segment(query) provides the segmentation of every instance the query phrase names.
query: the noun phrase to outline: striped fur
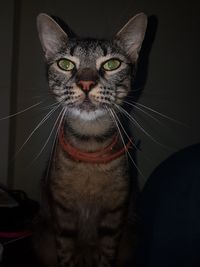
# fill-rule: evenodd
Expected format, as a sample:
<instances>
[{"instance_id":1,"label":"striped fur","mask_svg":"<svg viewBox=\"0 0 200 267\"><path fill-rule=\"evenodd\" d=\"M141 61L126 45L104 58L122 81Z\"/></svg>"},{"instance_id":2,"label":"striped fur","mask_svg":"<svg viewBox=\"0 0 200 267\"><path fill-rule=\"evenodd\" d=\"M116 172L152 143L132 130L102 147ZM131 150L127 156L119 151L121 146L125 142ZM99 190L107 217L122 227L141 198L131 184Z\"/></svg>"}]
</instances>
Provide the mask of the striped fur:
<instances>
[{"instance_id":1,"label":"striped fur","mask_svg":"<svg viewBox=\"0 0 200 267\"><path fill-rule=\"evenodd\" d=\"M107 146L111 141L118 127L108 110L113 110L117 114L116 105L123 105L123 99L129 94L138 55L145 32L146 22L146 17L143 13L135 16L116 36L113 40L82 39L68 36L53 19L45 14L40 14L38 18L38 30L48 69L49 86L56 99L65 109L65 116L63 120L65 137L73 146L83 151L95 151ZM53 252L50 252L46 266L59 267L109 267L115 264L119 245L126 219L130 193L130 185L129 168L126 155L120 157L107 164L94 164L74 161L58 144L55 150L48 177L44 185L49 211L47 223L51 233L54 251L54 260L51 256ZM59 68L58 60L65 58L71 60L75 66L70 72ZM114 59L120 60L120 66L112 71L107 71L102 67L108 59ZM87 93L78 85L81 80L92 80L94 85ZM114 150L122 148L123 143L120 139ZM46 247L49 239L41 238Z\"/></svg>"}]
</instances>

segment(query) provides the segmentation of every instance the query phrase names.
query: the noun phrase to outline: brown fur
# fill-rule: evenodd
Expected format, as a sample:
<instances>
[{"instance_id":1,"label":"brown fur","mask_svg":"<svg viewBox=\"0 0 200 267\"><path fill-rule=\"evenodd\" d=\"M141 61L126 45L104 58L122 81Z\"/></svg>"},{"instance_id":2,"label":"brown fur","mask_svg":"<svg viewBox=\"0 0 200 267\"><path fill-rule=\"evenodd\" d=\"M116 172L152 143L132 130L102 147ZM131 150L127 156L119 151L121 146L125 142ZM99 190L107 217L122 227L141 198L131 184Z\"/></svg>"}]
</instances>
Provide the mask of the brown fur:
<instances>
[{"instance_id":1,"label":"brown fur","mask_svg":"<svg viewBox=\"0 0 200 267\"><path fill-rule=\"evenodd\" d=\"M124 132L120 130L121 125L118 121L120 117L118 113L121 109L124 98L129 94L133 73L144 36L146 25L146 17L143 13L137 15L128 22L116 36L113 43L102 40L85 39L81 41L70 40L68 36L53 19L45 14L40 14L38 18L38 29L40 39L48 66L49 85L58 102L63 104L65 112L62 118L65 138L67 142L80 151L93 152L106 147L112 142L114 136L119 131L119 139L116 145L110 151L106 152L108 156L120 150L125 145L122 136ZM108 163L99 164L79 161L71 158L58 141L55 147L53 158L47 173L47 178L44 182L45 200L47 212L43 224L45 228L41 233L38 243L39 250L47 249L49 253L39 253L44 256L42 261L44 266L53 267L111 267L116 261L120 242L127 218L130 193L130 182L128 160L126 153ZM111 65L118 61L118 67L111 67L110 71L105 68L108 58ZM86 90L82 85L88 81L93 86ZM70 64L60 68L59 62L64 59L65 64ZM121 263L123 253L118 258ZM75 43L78 49L72 49ZM104 46L108 46L107 52ZM120 59L114 59L118 55ZM39 246L43 242L43 248ZM123 240L127 239L125 234ZM68 67L72 64L72 69Z\"/></svg>"},{"instance_id":2,"label":"brown fur","mask_svg":"<svg viewBox=\"0 0 200 267\"><path fill-rule=\"evenodd\" d=\"M58 215L60 222L56 222L63 227L75 229L81 232L79 238L83 238L83 246L87 246L91 242L97 242L97 234L98 228L105 227L118 228L121 223L124 216L122 209L127 201L129 188L129 181L125 157L116 160L108 164L98 164L77 163L72 160L58 147L56 159L53 164L52 168L52 172L50 180L51 188L51 195L53 200L62 205L64 203L69 210L70 218L74 217L71 225L67 218L63 221L62 212L58 207L55 207L54 212ZM103 142L95 142L94 138L85 142L77 140L75 137L71 137L70 141L80 148L84 147L89 147L91 151L100 147L105 147L110 140L110 137ZM99 246L98 250L106 250L105 242L114 242L105 236L97 246ZM93 132L97 132L96 128ZM116 252L112 251L113 255ZM105 131L105 124L103 128Z\"/></svg>"},{"instance_id":3,"label":"brown fur","mask_svg":"<svg viewBox=\"0 0 200 267\"><path fill-rule=\"evenodd\" d=\"M46 227L47 234L43 234L41 241L47 240L45 246L50 244L50 238L54 243L53 231L55 236L57 247L62 248L57 250L58 254L57 256L62 259L68 255L79 262L77 258L80 254L81 261L83 257L88 257L87 251L94 251L93 258L97 257L97 261L104 261L104 253L111 260L115 259L120 236L126 215L129 193L129 181L127 157L124 155L108 164L96 164L77 162L70 158L68 154L58 145L56 149L49 176L45 186L48 191L48 199L51 215L51 220L48 219L50 226ZM107 131L105 122L90 132L91 137L84 141L68 133L65 134L68 141L78 148L87 147L91 151L104 147L111 142L112 136L100 142L95 139L99 127L99 132ZM79 121L70 121L77 133L82 131L82 126ZM119 142L115 149L117 149L123 145ZM107 123L108 129L113 127ZM45 266L53 266L47 262ZM56 261L51 258L51 264ZM51 248L56 247L55 243ZM108 236L105 232L108 231Z\"/></svg>"}]
</instances>

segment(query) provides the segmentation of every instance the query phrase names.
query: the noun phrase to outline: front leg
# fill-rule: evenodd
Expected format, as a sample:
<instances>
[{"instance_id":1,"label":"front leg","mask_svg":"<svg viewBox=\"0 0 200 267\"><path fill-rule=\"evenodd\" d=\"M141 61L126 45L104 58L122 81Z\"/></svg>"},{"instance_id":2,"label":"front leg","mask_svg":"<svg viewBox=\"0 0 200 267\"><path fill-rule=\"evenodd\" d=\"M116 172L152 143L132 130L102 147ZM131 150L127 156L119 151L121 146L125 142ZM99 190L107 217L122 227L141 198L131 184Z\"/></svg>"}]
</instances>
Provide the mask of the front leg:
<instances>
[{"instance_id":1,"label":"front leg","mask_svg":"<svg viewBox=\"0 0 200 267\"><path fill-rule=\"evenodd\" d=\"M113 267L116 259L117 251L122 230L123 220L124 215L120 209L115 211L109 212L104 213L100 220L92 223L90 220L80 225L76 223L77 216L73 218L72 214L68 213L68 217L65 212L63 221L59 216L59 225L57 222L56 233L56 242L58 263L58 267ZM86 231L87 235L85 235L84 231ZM84 232L84 239L83 235Z\"/></svg>"},{"instance_id":2,"label":"front leg","mask_svg":"<svg viewBox=\"0 0 200 267\"><path fill-rule=\"evenodd\" d=\"M56 234L56 244L57 256L58 266L61 267L65 267L72 266L74 267L74 265L70 265L73 260L74 248L74 240L73 238L69 238L69 236L67 236Z\"/></svg>"},{"instance_id":3,"label":"front leg","mask_svg":"<svg viewBox=\"0 0 200 267\"><path fill-rule=\"evenodd\" d=\"M62 201L55 201L54 204L53 213L55 238L56 244L56 250L58 265L60 267L68 267L73 257L75 248L75 244L77 239L78 234L77 223L77 216L75 211L71 209L70 209L65 205L64 205Z\"/></svg>"},{"instance_id":4,"label":"front leg","mask_svg":"<svg viewBox=\"0 0 200 267\"><path fill-rule=\"evenodd\" d=\"M125 215L124 208L116 208L115 210L106 212L102 217L98 230L99 237L99 241L101 254L106 260L106 261L111 264L108 266L114 266L115 264L118 251L119 245L123 230L124 220ZM101 266L100 264L99 267Z\"/></svg>"}]
</instances>

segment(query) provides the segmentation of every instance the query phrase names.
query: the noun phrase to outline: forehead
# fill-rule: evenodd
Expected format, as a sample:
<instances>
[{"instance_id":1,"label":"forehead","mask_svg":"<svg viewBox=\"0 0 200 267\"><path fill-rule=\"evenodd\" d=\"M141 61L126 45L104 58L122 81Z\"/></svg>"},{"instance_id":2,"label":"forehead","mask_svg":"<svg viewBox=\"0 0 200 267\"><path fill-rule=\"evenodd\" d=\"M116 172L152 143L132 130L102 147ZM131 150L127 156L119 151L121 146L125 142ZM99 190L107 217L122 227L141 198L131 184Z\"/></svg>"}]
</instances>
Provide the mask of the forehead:
<instances>
[{"instance_id":1,"label":"forehead","mask_svg":"<svg viewBox=\"0 0 200 267\"><path fill-rule=\"evenodd\" d=\"M110 54L115 54L117 53L117 49L114 44L110 41L105 40L87 39L83 39L77 40L70 40L68 44L68 49L67 49L71 56L76 56L83 60L89 60L91 61L103 56L106 56Z\"/></svg>"}]
</instances>

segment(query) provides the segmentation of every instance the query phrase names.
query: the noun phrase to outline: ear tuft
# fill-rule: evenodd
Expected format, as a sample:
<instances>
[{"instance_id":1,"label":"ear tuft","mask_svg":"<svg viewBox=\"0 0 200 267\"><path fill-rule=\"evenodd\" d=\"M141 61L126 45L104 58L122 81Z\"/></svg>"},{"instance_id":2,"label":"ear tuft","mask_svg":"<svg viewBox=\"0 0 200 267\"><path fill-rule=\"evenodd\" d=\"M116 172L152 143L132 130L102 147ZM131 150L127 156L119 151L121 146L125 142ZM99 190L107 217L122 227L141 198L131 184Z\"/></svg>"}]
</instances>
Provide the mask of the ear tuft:
<instances>
[{"instance_id":1,"label":"ear tuft","mask_svg":"<svg viewBox=\"0 0 200 267\"><path fill-rule=\"evenodd\" d=\"M49 59L58 52L59 52L63 45L65 45L67 41L68 37L67 35L54 19L48 15L44 13L42 13L38 15L37 20L37 27L41 44L46 58L47 60Z\"/></svg>"},{"instance_id":2,"label":"ear tuft","mask_svg":"<svg viewBox=\"0 0 200 267\"><path fill-rule=\"evenodd\" d=\"M141 49L142 43L145 35L147 24L147 16L143 13L139 13L128 21L128 22L117 34L115 38L119 44L126 52L133 62L137 61L140 49Z\"/></svg>"}]
</instances>

